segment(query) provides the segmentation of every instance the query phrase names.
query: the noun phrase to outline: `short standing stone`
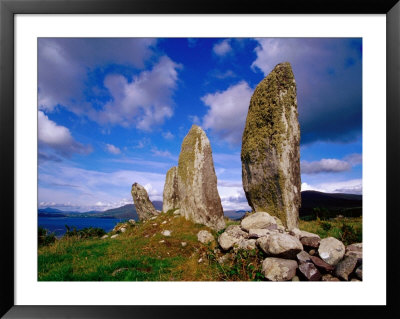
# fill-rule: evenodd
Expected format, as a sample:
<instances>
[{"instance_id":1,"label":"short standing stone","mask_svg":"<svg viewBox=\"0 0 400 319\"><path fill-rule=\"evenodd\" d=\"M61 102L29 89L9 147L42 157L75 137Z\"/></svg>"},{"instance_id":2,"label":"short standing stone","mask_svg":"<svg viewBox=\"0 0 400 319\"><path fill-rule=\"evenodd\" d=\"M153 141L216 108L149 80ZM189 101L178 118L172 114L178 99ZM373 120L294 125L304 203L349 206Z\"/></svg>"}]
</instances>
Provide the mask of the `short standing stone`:
<instances>
[{"instance_id":1,"label":"short standing stone","mask_svg":"<svg viewBox=\"0 0 400 319\"><path fill-rule=\"evenodd\" d=\"M277 216L289 230L298 226L299 209L301 202L300 153L300 129L298 119L296 89L296 84L290 63L281 63L276 66L267 77L258 84L251 98L242 140L242 148L241 153L243 186L247 200L254 211L266 211L272 215Z\"/></svg>"},{"instance_id":2,"label":"short standing stone","mask_svg":"<svg viewBox=\"0 0 400 319\"><path fill-rule=\"evenodd\" d=\"M247 239L248 238L248 234L241 229L240 226L236 225L230 225L232 226L228 226L226 230L219 236L218 241L218 242L222 249L227 250L231 248L236 244L243 239Z\"/></svg>"},{"instance_id":3,"label":"short standing stone","mask_svg":"<svg viewBox=\"0 0 400 319\"><path fill-rule=\"evenodd\" d=\"M276 225L276 221L272 216L265 212L257 212L245 218L241 221L241 228L247 231L257 228L260 229L265 229L272 225Z\"/></svg>"},{"instance_id":4,"label":"short standing stone","mask_svg":"<svg viewBox=\"0 0 400 319\"><path fill-rule=\"evenodd\" d=\"M196 223L204 224L214 229L219 230L225 227L224 216L220 198L217 187L217 178L215 172L210 142L205 133L199 126L193 125L189 132L184 139L181 148L178 164L178 183L181 215L184 215L186 219L191 220Z\"/></svg>"},{"instance_id":5,"label":"short standing stone","mask_svg":"<svg viewBox=\"0 0 400 319\"><path fill-rule=\"evenodd\" d=\"M298 267L297 262L293 260L282 259L278 258L270 257L264 260L262 264L262 271L265 277L272 281L286 281L291 280L295 276L297 267Z\"/></svg>"},{"instance_id":6,"label":"short standing stone","mask_svg":"<svg viewBox=\"0 0 400 319\"><path fill-rule=\"evenodd\" d=\"M170 210L174 209L179 208L179 196L178 181L178 177L177 172L178 170L176 166L173 167L167 171L166 178L164 186L163 195L163 212L167 212Z\"/></svg>"},{"instance_id":7,"label":"short standing stone","mask_svg":"<svg viewBox=\"0 0 400 319\"><path fill-rule=\"evenodd\" d=\"M137 183L132 184L132 188L131 192L135 206L137 214L138 214L140 220L146 220L151 218L158 214L158 212L154 207L152 203L149 198L148 194L145 188L139 184Z\"/></svg>"},{"instance_id":8,"label":"short standing stone","mask_svg":"<svg viewBox=\"0 0 400 319\"><path fill-rule=\"evenodd\" d=\"M349 280L349 276L353 271L355 268L357 264L357 257L353 256L347 256L339 263L338 264L335 269L335 275L340 278L347 281Z\"/></svg>"},{"instance_id":9,"label":"short standing stone","mask_svg":"<svg viewBox=\"0 0 400 319\"><path fill-rule=\"evenodd\" d=\"M214 241L214 237L209 231L205 230L200 230L197 235L198 241L199 241L204 244L207 244Z\"/></svg>"},{"instance_id":10,"label":"short standing stone","mask_svg":"<svg viewBox=\"0 0 400 319\"><path fill-rule=\"evenodd\" d=\"M336 265L343 257L345 253L345 247L342 242L333 237L329 237L321 240L318 252L322 260L331 265Z\"/></svg>"},{"instance_id":11,"label":"short standing stone","mask_svg":"<svg viewBox=\"0 0 400 319\"><path fill-rule=\"evenodd\" d=\"M321 274L318 270L313 263L308 262L300 264L299 269L302 274L310 281L319 281L321 278Z\"/></svg>"},{"instance_id":12,"label":"short standing stone","mask_svg":"<svg viewBox=\"0 0 400 319\"><path fill-rule=\"evenodd\" d=\"M296 255L303 250L303 246L299 240L293 236L286 234L275 233L270 235L267 237L262 237L257 240L259 247L266 253L270 255L282 258L292 259L296 259Z\"/></svg>"}]
</instances>

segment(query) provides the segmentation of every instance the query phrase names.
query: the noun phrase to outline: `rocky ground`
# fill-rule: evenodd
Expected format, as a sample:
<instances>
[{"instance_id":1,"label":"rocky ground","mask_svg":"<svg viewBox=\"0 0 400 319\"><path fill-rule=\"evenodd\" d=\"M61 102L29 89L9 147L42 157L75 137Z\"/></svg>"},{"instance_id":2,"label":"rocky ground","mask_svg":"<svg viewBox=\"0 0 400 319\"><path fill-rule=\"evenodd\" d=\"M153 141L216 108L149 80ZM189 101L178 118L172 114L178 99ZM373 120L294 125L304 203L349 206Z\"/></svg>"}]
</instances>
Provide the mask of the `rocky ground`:
<instances>
[{"instance_id":1,"label":"rocky ground","mask_svg":"<svg viewBox=\"0 0 400 319\"><path fill-rule=\"evenodd\" d=\"M271 216L265 212L258 212L245 217L239 225L228 226L219 236L217 240L219 246L215 251L218 256L218 260L221 264L230 259L241 250L259 250L267 257L262 260L262 273L267 280L276 281L322 281L362 281L362 243L351 244L346 247L341 241L332 237L322 239L316 234L300 230L296 228L292 230L285 229L279 219ZM214 240L213 234L204 230L198 233L198 240L207 245Z\"/></svg>"}]
</instances>

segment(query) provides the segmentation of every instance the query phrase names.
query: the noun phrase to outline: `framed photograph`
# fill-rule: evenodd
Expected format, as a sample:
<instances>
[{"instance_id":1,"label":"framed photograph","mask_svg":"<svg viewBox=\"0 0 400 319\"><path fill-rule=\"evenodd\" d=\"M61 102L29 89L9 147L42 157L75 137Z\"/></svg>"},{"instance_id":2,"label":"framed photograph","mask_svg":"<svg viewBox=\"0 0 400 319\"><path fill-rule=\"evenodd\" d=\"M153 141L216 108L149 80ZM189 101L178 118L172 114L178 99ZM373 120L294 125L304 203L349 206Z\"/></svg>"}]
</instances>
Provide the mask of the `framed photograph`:
<instances>
[{"instance_id":1,"label":"framed photograph","mask_svg":"<svg viewBox=\"0 0 400 319\"><path fill-rule=\"evenodd\" d=\"M364 312L386 317L395 316L396 258L396 185L398 177L399 91L400 5L395 1L350 1L346 6L333 1L315 4L297 0L282 4L233 4L228 8L221 3L170 1L1 1L1 57L0 110L4 198L1 314L8 318L116 317L203 316L241 316L250 311L306 316L312 306L335 315L353 316Z\"/></svg>"}]
</instances>

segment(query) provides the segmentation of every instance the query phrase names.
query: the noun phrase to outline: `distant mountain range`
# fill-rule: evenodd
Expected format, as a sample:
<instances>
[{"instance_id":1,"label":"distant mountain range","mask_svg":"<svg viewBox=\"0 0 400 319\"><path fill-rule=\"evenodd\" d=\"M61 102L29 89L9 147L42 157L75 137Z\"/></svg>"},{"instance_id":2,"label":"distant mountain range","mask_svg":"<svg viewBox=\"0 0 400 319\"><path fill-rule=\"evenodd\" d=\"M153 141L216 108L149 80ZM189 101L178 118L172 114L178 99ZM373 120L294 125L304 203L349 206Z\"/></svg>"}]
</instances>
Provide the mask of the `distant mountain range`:
<instances>
[{"instance_id":1,"label":"distant mountain range","mask_svg":"<svg viewBox=\"0 0 400 319\"><path fill-rule=\"evenodd\" d=\"M353 215L362 215L362 195L337 193L326 193L314 191L301 191L302 205L299 212L300 217L312 215L315 213L315 208L328 210L331 214L342 214L346 215L347 212ZM104 211L90 211L86 212L64 211L49 207L37 210L40 217L90 217L105 218L128 219L138 220L138 216L134 204L128 204L121 207L111 209ZM224 211L224 215L232 219L239 219L247 212L243 210L230 210ZM162 210L162 201L153 201L154 207L158 210Z\"/></svg>"},{"instance_id":2,"label":"distant mountain range","mask_svg":"<svg viewBox=\"0 0 400 319\"><path fill-rule=\"evenodd\" d=\"M86 212L66 211L61 211L61 210L49 207L42 209L38 209L38 216L41 217L89 217L104 218L127 219L131 219L138 220L138 216L134 204L128 204L121 207L111 209L104 211L90 211ZM157 210L162 210L162 201L153 201L152 203Z\"/></svg>"}]
</instances>

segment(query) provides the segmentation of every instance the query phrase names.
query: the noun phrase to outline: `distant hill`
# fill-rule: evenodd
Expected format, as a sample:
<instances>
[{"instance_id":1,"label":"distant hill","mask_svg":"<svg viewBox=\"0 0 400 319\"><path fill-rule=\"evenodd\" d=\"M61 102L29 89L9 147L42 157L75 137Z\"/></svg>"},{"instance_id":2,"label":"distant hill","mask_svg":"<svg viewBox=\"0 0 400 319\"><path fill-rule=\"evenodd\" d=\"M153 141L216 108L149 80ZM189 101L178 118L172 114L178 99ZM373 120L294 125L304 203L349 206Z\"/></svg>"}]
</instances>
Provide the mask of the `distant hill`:
<instances>
[{"instance_id":1,"label":"distant hill","mask_svg":"<svg viewBox=\"0 0 400 319\"><path fill-rule=\"evenodd\" d=\"M228 211L224 211L224 216L229 218L233 220L237 220L241 218L241 217L245 215L246 211L244 210L226 210Z\"/></svg>"},{"instance_id":2,"label":"distant hill","mask_svg":"<svg viewBox=\"0 0 400 319\"><path fill-rule=\"evenodd\" d=\"M134 204L129 204L116 208L111 209L104 211L95 211L81 212L67 211L63 211L56 209L50 207L38 210L38 215L41 217L90 217L105 218L128 219L133 219L137 221L139 219ZM162 210L162 201L154 201L153 203L154 207L158 210Z\"/></svg>"},{"instance_id":3,"label":"distant hill","mask_svg":"<svg viewBox=\"0 0 400 319\"><path fill-rule=\"evenodd\" d=\"M362 195L353 194L335 193L326 193L315 191L301 191L302 204L299 213L300 217L309 216L314 216L317 210L321 211L322 214L327 214L327 217L335 217L336 215L340 215L352 217L361 216L362 214Z\"/></svg>"}]
</instances>

